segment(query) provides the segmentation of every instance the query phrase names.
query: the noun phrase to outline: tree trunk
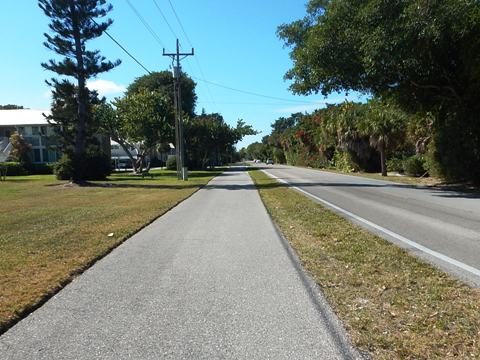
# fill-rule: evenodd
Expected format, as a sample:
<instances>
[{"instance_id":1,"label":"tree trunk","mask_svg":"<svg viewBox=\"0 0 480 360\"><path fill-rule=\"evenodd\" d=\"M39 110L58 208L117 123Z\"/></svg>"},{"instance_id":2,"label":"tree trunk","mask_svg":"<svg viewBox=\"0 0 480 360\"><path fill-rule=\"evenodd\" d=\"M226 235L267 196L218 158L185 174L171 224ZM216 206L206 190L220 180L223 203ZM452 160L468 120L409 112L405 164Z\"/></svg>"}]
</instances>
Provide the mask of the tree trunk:
<instances>
[{"instance_id":1,"label":"tree trunk","mask_svg":"<svg viewBox=\"0 0 480 360\"><path fill-rule=\"evenodd\" d=\"M79 183L84 181L86 177L85 155L86 143L87 113L87 105L88 97L86 85L86 80L84 72L83 50L81 43L81 37L78 16L74 0L70 0L70 9L72 16L72 27L75 44L75 55L77 63L77 67L76 71L77 77L77 100L78 106L77 117L78 115L75 131L74 160L74 167L73 182Z\"/></svg>"},{"instance_id":2,"label":"tree trunk","mask_svg":"<svg viewBox=\"0 0 480 360\"><path fill-rule=\"evenodd\" d=\"M143 165L144 153L143 151L142 153L138 154L136 162L134 164L134 173L138 174L143 172Z\"/></svg>"},{"instance_id":3,"label":"tree trunk","mask_svg":"<svg viewBox=\"0 0 480 360\"><path fill-rule=\"evenodd\" d=\"M208 162L209 158L208 156L208 152L205 152L205 153L202 159L201 169L203 170L208 168Z\"/></svg>"},{"instance_id":4,"label":"tree trunk","mask_svg":"<svg viewBox=\"0 0 480 360\"><path fill-rule=\"evenodd\" d=\"M386 157L386 153L385 144L382 142L380 145L379 150L380 154L381 166L381 170L382 176L387 176L387 170Z\"/></svg>"}]
</instances>

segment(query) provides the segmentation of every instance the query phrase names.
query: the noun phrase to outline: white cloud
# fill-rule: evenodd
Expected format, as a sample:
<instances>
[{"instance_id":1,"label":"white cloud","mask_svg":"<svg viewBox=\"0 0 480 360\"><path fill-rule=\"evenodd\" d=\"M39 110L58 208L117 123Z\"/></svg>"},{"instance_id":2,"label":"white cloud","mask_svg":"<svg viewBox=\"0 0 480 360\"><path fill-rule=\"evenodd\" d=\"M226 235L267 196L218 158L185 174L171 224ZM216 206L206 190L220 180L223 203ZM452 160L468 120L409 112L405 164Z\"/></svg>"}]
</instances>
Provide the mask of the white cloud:
<instances>
[{"instance_id":1,"label":"white cloud","mask_svg":"<svg viewBox=\"0 0 480 360\"><path fill-rule=\"evenodd\" d=\"M116 94L124 92L126 89L126 87L122 85L116 84L115 82L107 80L97 79L99 80L89 81L87 83L87 87L92 90L96 90L99 94L101 96Z\"/></svg>"}]
</instances>

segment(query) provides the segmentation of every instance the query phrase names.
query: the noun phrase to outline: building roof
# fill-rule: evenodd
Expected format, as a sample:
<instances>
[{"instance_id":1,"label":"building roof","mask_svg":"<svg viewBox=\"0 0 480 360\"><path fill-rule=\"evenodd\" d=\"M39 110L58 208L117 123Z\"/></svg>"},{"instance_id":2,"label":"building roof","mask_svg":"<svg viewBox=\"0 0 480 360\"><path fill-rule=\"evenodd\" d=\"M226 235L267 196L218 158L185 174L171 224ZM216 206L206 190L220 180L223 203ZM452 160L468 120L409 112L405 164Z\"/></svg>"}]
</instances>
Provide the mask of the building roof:
<instances>
[{"instance_id":1,"label":"building roof","mask_svg":"<svg viewBox=\"0 0 480 360\"><path fill-rule=\"evenodd\" d=\"M23 109L18 110L0 110L0 126L21 126L28 125L48 125L48 120L41 114L50 115L50 110L41 110Z\"/></svg>"}]
</instances>

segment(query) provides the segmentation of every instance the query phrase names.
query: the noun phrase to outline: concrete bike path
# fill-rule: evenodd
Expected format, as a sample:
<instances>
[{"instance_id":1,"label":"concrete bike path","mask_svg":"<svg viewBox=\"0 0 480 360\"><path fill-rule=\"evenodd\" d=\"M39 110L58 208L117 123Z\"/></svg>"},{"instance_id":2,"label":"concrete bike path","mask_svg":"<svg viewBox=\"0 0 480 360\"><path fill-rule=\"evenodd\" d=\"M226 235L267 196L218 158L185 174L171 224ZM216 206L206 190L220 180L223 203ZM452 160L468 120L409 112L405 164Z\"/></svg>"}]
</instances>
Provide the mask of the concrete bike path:
<instances>
[{"instance_id":1,"label":"concrete bike path","mask_svg":"<svg viewBox=\"0 0 480 360\"><path fill-rule=\"evenodd\" d=\"M303 273L289 247L277 233L248 174L233 170L215 178L204 188L128 240L80 276L40 308L0 337L0 359L282 359L350 359L359 357L346 339L343 329L316 288Z\"/></svg>"}]
</instances>

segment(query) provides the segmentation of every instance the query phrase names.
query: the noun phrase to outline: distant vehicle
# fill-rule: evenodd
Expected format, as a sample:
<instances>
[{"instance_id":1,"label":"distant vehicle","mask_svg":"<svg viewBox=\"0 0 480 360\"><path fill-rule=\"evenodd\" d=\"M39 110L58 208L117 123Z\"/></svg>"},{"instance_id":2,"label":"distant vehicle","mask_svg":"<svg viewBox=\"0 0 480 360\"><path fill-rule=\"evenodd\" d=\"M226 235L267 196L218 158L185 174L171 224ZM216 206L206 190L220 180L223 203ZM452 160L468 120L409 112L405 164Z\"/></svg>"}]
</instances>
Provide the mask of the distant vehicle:
<instances>
[{"instance_id":1,"label":"distant vehicle","mask_svg":"<svg viewBox=\"0 0 480 360\"><path fill-rule=\"evenodd\" d=\"M254 163L258 163L262 162L258 159L254 160Z\"/></svg>"},{"instance_id":2,"label":"distant vehicle","mask_svg":"<svg viewBox=\"0 0 480 360\"><path fill-rule=\"evenodd\" d=\"M267 165L273 165L274 163L272 159L267 159L266 162Z\"/></svg>"}]
</instances>

